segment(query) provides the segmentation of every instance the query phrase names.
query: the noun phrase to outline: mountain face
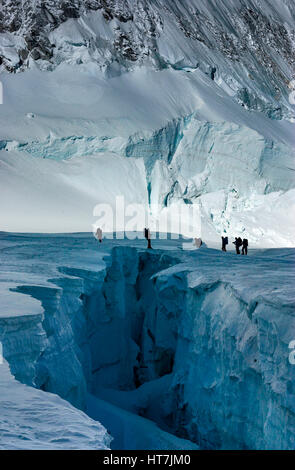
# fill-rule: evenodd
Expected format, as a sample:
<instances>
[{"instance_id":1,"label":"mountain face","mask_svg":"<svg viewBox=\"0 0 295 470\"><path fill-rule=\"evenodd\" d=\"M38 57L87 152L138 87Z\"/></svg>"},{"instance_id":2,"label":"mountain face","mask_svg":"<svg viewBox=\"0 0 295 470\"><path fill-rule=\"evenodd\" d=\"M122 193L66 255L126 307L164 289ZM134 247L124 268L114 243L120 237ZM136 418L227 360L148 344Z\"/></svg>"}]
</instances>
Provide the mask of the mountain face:
<instances>
[{"instance_id":1,"label":"mountain face","mask_svg":"<svg viewBox=\"0 0 295 470\"><path fill-rule=\"evenodd\" d=\"M275 118L282 118L281 104L288 115L286 88L295 71L294 26L295 4L289 0L271 2L267 1L229 1L187 0L183 1L135 0L92 0L83 2L76 0L62 2L53 0L15 1L3 0L0 15L0 31L3 39L0 60L3 68L11 72L28 68L31 60L39 61L40 67L51 70L61 62L95 62L110 75L130 70L139 65L145 65L160 70L168 67L183 68L200 68L213 79L222 77L229 86L236 80L237 98L244 106L258 109L263 108L264 103L251 82L263 82L264 86L260 91L268 96L271 103L276 99L277 105L267 111ZM247 70L246 84L233 71L237 65L244 66ZM76 43L73 36L80 36Z\"/></svg>"},{"instance_id":2,"label":"mountain face","mask_svg":"<svg viewBox=\"0 0 295 470\"><path fill-rule=\"evenodd\" d=\"M225 232L230 236L242 231L254 244L292 245L294 240L289 223L289 215L294 203L294 106L290 103L291 82L295 75L295 6L292 1L224 0L163 0L19 1L3 0L0 14L0 63L5 102L0 107L1 138L0 145L1 168L0 178L6 202L1 209L4 215L4 229L35 231L91 230L93 207L103 200L113 205L116 195L123 194L128 202L159 206L156 216L175 202L199 204L211 237L215 239ZM126 176L126 184L121 180L122 171Z\"/></svg>"}]
</instances>

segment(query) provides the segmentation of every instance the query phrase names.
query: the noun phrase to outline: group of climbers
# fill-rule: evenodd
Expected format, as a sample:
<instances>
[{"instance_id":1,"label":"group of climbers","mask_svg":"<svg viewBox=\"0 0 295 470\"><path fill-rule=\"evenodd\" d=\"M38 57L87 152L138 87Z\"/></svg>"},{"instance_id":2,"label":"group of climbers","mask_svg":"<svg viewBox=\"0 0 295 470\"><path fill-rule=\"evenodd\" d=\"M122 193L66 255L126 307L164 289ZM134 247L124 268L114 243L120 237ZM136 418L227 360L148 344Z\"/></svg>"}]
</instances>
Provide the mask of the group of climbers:
<instances>
[{"instance_id":1,"label":"group of climbers","mask_svg":"<svg viewBox=\"0 0 295 470\"><path fill-rule=\"evenodd\" d=\"M235 246L236 250L236 254L241 254L240 249L242 246L242 255L247 255L248 253L248 239L243 239L242 241L241 237L236 237L234 242L233 243ZM148 243L147 247L148 249L152 249L151 242L151 234L149 228L144 228L144 236ZM227 250L226 248L229 242L228 241L228 237L226 236L227 237L222 236L222 251L226 252ZM97 240L101 243L102 241L102 232L101 228L97 228L96 235ZM194 240L194 244L197 248L201 247L203 243L201 238L195 238Z\"/></svg>"},{"instance_id":2,"label":"group of climbers","mask_svg":"<svg viewBox=\"0 0 295 470\"><path fill-rule=\"evenodd\" d=\"M247 255L248 253L248 241L247 239L243 239L242 241L241 237L236 237L234 242L232 243L235 245L236 249L236 254L241 254L240 251L241 246L242 248L242 255Z\"/></svg>"},{"instance_id":3,"label":"group of climbers","mask_svg":"<svg viewBox=\"0 0 295 470\"><path fill-rule=\"evenodd\" d=\"M235 237L235 241L233 243L235 246L236 250L236 254L241 254L240 249L242 246L242 255L247 255L248 253L248 239L244 238L242 241L241 237ZM227 252L226 247L228 244L228 237L223 237L222 235L222 251L223 251Z\"/></svg>"}]
</instances>

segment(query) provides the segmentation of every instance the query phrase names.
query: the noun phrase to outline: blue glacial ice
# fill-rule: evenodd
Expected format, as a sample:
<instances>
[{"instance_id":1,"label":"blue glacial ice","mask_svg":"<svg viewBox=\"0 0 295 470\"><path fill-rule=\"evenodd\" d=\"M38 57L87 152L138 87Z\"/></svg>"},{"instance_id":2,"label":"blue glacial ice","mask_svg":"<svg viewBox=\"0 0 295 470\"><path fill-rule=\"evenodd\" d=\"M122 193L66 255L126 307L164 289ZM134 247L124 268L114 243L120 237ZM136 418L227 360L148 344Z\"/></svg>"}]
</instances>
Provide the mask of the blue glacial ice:
<instances>
[{"instance_id":1,"label":"blue glacial ice","mask_svg":"<svg viewBox=\"0 0 295 470\"><path fill-rule=\"evenodd\" d=\"M1 257L1 297L6 301L1 305L0 336L4 356L16 381L12 378L8 387L26 387L26 392L43 398L60 396L60 416L73 406L84 436L93 419L106 428L114 439L111 444L101 428L101 442L77 440L70 445L91 447L185 449L190 448L213 449L294 449L295 433L294 367L289 361L289 344L295 337L294 296L294 249L250 250L249 257L238 257L232 252L227 253L204 247L199 250L183 251L181 240L153 240L153 251L146 251L143 240L105 240L101 245L89 234L55 235L15 235L2 232L0 241ZM26 447L43 447L37 431ZM19 417L26 404L20 400L18 404ZM46 424L41 416L35 430ZM7 375L7 368L0 367L0 376ZM26 432L20 423L18 431L21 436ZM34 411L35 399L30 401L30 409ZM1 427L6 436L5 423L2 418ZM2 447L11 446L6 439Z\"/></svg>"}]
</instances>

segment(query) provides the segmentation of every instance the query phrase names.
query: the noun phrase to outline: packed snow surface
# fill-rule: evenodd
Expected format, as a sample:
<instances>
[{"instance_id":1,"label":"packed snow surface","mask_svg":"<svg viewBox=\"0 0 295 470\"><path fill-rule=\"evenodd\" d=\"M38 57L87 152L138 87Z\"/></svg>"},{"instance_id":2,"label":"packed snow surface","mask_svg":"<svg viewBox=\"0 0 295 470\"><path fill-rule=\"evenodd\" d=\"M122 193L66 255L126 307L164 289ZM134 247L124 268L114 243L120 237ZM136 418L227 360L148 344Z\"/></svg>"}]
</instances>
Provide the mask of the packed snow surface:
<instances>
[{"instance_id":1,"label":"packed snow surface","mask_svg":"<svg viewBox=\"0 0 295 470\"><path fill-rule=\"evenodd\" d=\"M47 235L10 234L2 232L0 241L1 257L1 296L0 337L4 356L16 381L9 376L6 364L0 366L0 376L4 378L5 394L11 388L10 401L4 399L5 416L15 416L19 436L27 436L22 411L33 416L36 403L35 394L49 403L57 399L59 417L76 412L77 426L65 446L92 447L98 428L105 446L103 429L95 426L78 408L103 425L113 437L112 448L219 449L294 449L295 436L294 367L289 360L289 343L295 339L294 306L294 249L250 250L248 257L235 255L233 251L226 253L205 247L195 251L187 240L152 240L154 250L146 250L146 240L104 240L101 245L89 234ZM9 421L7 417L2 424L5 448L42 447L43 442L38 430L46 425L46 414L32 424L32 440L24 444L9 438ZM19 389L29 401L17 400L17 408L14 399ZM88 441L83 438L89 426L92 431ZM59 427L52 429L52 447ZM76 440L75 434L81 425L81 440ZM62 400L72 403L73 408Z\"/></svg>"},{"instance_id":2,"label":"packed snow surface","mask_svg":"<svg viewBox=\"0 0 295 470\"><path fill-rule=\"evenodd\" d=\"M15 380L10 373L8 365L5 361L1 364L0 375L0 406L1 410L0 421L0 449L24 449L42 450L65 449L71 450L82 449L108 449L111 439L104 427L56 395L44 392L22 384Z\"/></svg>"}]
</instances>

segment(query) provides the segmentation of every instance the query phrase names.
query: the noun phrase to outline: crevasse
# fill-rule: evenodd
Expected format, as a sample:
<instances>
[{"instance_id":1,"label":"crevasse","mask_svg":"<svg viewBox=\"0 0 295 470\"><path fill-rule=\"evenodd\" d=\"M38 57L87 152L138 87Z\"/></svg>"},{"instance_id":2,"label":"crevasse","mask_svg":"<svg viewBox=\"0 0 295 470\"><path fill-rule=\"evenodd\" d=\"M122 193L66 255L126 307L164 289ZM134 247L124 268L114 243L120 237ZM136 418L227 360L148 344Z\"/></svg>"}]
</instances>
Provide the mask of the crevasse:
<instances>
[{"instance_id":1,"label":"crevasse","mask_svg":"<svg viewBox=\"0 0 295 470\"><path fill-rule=\"evenodd\" d=\"M175 255L160 251L148 252L130 247L114 247L104 270L97 272L74 268L60 268L61 277L49 281L57 287L20 286L17 290L40 299L45 313L38 316L0 319L4 354L16 378L23 382L59 395L81 409L87 408L87 392L104 399L111 389L113 403L122 401L121 396L126 396L130 407L136 396L137 413L154 421L164 430L197 443L202 448L293 449L295 432L294 371L285 360L286 338L286 323L293 321L292 311L288 305L281 305L261 297L246 296L232 283L207 274L202 268L197 276L185 262Z\"/></svg>"}]
</instances>

